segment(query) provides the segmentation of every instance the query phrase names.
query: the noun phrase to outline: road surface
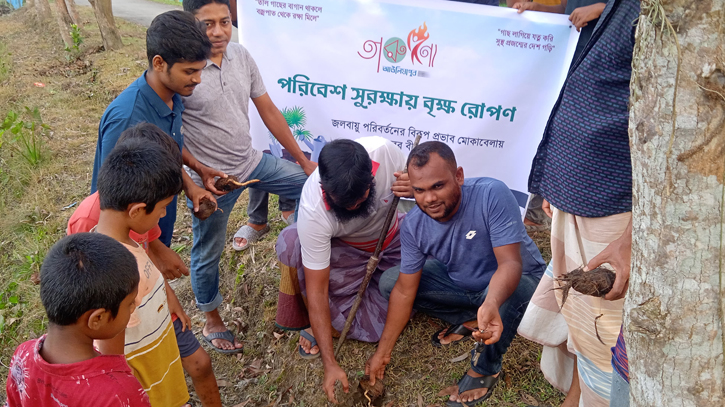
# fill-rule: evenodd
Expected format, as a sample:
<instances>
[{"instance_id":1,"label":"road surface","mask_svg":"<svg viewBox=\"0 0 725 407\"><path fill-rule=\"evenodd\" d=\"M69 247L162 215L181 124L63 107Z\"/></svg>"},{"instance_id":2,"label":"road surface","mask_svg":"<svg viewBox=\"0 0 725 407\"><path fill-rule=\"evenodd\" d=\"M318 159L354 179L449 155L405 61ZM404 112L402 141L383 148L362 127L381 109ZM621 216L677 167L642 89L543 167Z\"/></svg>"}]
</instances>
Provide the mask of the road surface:
<instances>
[{"instance_id":1,"label":"road surface","mask_svg":"<svg viewBox=\"0 0 725 407\"><path fill-rule=\"evenodd\" d=\"M121 18L148 27L155 16L170 10L181 10L181 6L175 6L156 2L149 0L114 0L112 3L114 17ZM89 0L76 0L76 5L86 6L90 6ZM236 28L233 28L233 40L236 41L238 37L237 36Z\"/></svg>"}]
</instances>

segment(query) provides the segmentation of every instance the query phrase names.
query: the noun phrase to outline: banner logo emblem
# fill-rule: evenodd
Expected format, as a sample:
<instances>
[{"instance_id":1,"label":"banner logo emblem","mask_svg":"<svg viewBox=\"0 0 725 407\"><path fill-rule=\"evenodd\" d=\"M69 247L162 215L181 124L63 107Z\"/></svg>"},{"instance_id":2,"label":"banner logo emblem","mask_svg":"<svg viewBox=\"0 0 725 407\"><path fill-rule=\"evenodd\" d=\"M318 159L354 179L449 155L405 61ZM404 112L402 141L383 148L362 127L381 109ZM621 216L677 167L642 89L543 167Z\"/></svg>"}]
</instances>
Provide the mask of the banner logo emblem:
<instances>
[{"instance_id":1,"label":"banner logo emblem","mask_svg":"<svg viewBox=\"0 0 725 407\"><path fill-rule=\"evenodd\" d=\"M368 40L364 41L361 51L357 52L362 59L373 60L377 59L377 71L379 73L383 55L386 61L393 64L398 64L404 61L409 51L411 56L410 61L413 66L417 64L433 68L438 49L437 45L427 42L430 38L427 25L424 21L422 25L410 31L407 36L407 41L397 37L391 37L387 41L383 41L383 36L378 40ZM404 68L393 66L385 66L383 71L398 74L402 74L408 76L416 76L425 77L429 75L425 72L416 70L416 68Z\"/></svg>"},{"instance_id":2,"label":"banner logo emblem","mask_svg":"<svg viewBox=\"0 0 725 407\"><path fill-rule=\"evenodd\" d=\"M401 38L394 37L385 42L384 48L385 56L386 60L392 63L398 63L403 60L407 52L407 49L405 43Z\"/></svg>"}]
</instances>

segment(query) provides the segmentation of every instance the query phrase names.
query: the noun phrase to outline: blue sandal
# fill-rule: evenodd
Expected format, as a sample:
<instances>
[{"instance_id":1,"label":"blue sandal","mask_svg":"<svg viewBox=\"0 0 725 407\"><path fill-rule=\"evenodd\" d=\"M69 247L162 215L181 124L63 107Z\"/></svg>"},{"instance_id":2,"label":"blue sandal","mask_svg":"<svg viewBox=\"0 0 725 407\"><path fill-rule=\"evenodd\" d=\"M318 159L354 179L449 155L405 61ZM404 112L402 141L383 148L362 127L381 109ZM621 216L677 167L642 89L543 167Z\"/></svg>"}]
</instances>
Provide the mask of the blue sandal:
<instances>
[{"instance_id":1,"label":"blue sandal","mask_svg":"<svg viewBox=\"0 0 725 407\"><path fill-rule=\"evenodd\" d=\"M298 345L298 352L300 356L304 359L314 359L320 357L320 352L315 354L309 353L304 350L301 345ZM315 338L304 330L300 330L300 336L306 340L310 341L311 345L310 344L310 349L318 344Z\"/></svg>"},{"instance_id":2,"label":"blue sandal","mask_svg":"<svg viewBox=\"0 0 725 407\"><path fill-rule=\"evenodd\" d=\"M465 406L472 407L477 405L488 399L491 396L496 385L504 377L504 373L502 370L498 377L488 376L477 378L471 376L466 373L462 379L458 383L458 395L467 391L476 389L487 388L487 392L479 398L469 402L464 403L456 401L449 400L446 404L447 407L461 407Z\"/></svg>"},{"instance_id":3,"label":"blue sandal","mask_svg":"<svg viewBox=\"0 0 725 407\"><path fill-rule=\"evenodd\" d=\"M214 350L220 353L225 354L234 354L238 353L243 352L243 348L227 349L222 349L217 347L213 345L212 340L219 339L226 340L233 344L235 343L235 335L228 330L222 332L213 332L205 336L202 333L203 340Z\"/></svg>"}]
</instances>

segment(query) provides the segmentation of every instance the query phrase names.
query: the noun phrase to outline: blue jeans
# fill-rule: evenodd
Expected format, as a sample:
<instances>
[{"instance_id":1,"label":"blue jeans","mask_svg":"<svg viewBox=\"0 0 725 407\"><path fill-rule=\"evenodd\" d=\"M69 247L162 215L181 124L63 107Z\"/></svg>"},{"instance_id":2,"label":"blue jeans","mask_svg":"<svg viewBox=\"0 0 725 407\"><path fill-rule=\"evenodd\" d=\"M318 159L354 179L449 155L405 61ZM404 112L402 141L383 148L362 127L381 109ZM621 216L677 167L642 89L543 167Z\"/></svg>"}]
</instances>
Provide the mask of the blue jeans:
<instances>
[{"instance_id":1,"label":"blue jeans","mask_svg":"<svg viewBox=\"0 0 725 407\"><path fill-rule=\"evenodd\" d=\"M161 231L161 236L160 234L159 240L168 247L170 246L173 235L174 227L177 215L177 196L175 196L171 203L167 206L166 211L166 215L160 219L158 223Z\"/></svg>"},{"instance_id":2,"label":"blue jeans","mask_svg":"<svg viewBox=\"0 0 725 407\"><path fill-rule=\"evenodd\" d=\"M488 288L478 292L468 291L459 287L448 275L446 265L437 260L427 260L423 267L421 279L413 306L416 310L441 319L451 324L459 324L477 319L477 312L487 296ZM518 286L514 292L498 310L503 324L503 332L500 339L497 343L485 346L475 365L473 361L474 351L470 351L472 355L471 367L476 373L488 376L498 373L501 369L502 359L515 335L519 324L530 300L539 282L539 278L528 275L523 275ZM382 295L388 300L399 274L400 266L387 269L380 278L379 287Z\"/></svg>"},{"instance_id":3,"label":"blue jeans","mask_svg":"<svg viewBox=\"0 0 725 407\"><path fill-rule=\"evenodd\" d=\"M610 407L629 407L630 385L615 369L612 373L612 384L610 398Z\"/></svg>"},{"instance_id":4,"label":"blue jeans","mask_svg":"<svg viewBox=\"0 0 725 407\"><path fill-rule=\"evenodd\" d=\"M248 222L257 225L263 225L268 223L268 204L269 194L263 190L250 187L248 191L249 193L249 201L247 211L249 218ZM278 203L280 212L294 211L296 206L296 200L279 197L279 203Z\"/></svg>"},{"instance_id":5,"label":"blue jeans","mask_svg":"<svg viewBox=\"0 0 725 407\"><path fill-rule=\"evenodd\" d=\"M197 306L202 312L210 312L216 309L222 302L222 297L219 293L219 261L225 245L227 225L230 213L244 188L240 188L217 198L218 210L205 220L201 222L197 217L192 217L193 245L191 250L190 269L192 288L195 295ZM255 188L294 200L298 200L307 177L300 166L289 161L277 158L264 153L262 160L250 175L248 179L260 179L259 183L254 184ZM187 197L187 206L193 209L193 203Z\"/></svg>"}]
</instances>

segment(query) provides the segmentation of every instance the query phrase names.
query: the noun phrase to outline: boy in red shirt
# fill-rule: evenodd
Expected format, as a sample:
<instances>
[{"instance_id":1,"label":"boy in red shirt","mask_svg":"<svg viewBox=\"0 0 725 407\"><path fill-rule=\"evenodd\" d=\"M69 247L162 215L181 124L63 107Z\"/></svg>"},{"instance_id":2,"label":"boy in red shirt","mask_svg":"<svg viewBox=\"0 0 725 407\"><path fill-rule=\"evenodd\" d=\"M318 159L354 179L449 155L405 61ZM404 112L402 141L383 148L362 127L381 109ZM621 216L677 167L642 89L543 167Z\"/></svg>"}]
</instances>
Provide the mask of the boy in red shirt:
<instances>
[{"instance_id":1,"label":"boy in red shirt","mask_svg":"<svg viewBox=\"0 0 725 407\"><path fill-rule=\"evenodd\" d=\"M35 406L84 405L97 407L150 406L148 397L133 374L123 355L102 355L93 347L93 341L112 338L123 332L136 305L139 276L136 259L123 245L111 238L100 234L83 233L63 238L51 248L40 270L40 296L49 320L48 333L40 338L22 343L14 353L7 382L7 407Z\"/></svg>"}]
</instances>

